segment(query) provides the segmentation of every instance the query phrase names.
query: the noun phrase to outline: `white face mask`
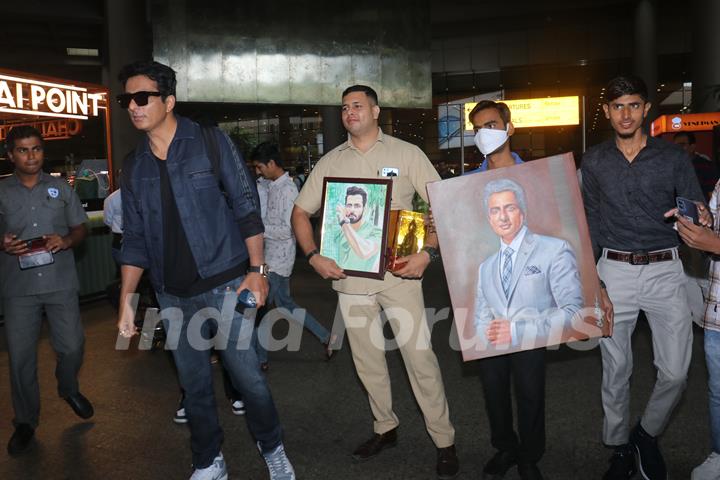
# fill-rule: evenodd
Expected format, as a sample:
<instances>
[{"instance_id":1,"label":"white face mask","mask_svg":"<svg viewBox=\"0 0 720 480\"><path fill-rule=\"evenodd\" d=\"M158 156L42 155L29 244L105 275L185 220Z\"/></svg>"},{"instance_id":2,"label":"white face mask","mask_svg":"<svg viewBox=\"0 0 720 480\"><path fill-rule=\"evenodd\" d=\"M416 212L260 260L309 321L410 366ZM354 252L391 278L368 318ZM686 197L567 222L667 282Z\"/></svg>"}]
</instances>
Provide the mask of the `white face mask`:
<instances>
[{"instance_id":1,"label":"white face mask","mask_svg":"<svg viewBox=\"0 0 720 480\"><path fill-rule=\"evenodd\" d=\"M482 128L478 130L474 138L474 142L482 154L486 155L486 156L496 151L506 143L508 139L508 127L507 124L505 130Z\"/></svg>"}]
</instances>

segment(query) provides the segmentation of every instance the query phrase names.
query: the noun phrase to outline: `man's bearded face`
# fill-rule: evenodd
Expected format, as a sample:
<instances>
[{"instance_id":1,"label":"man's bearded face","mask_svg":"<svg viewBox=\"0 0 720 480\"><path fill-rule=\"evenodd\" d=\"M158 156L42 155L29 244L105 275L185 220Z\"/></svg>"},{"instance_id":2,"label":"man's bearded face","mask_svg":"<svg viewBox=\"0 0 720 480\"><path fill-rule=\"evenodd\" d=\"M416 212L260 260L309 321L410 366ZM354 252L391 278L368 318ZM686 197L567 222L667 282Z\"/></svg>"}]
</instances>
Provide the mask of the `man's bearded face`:
<instances>
[{"instance_id":1,"label":"man's bearded face","mask_svg":"<svg viewBox=\"0 0 720 480\"><path fill-rule=\"evenodd\" d=\"M346 206L345 204L346 214L347 218L349 219L351 224L355 224L359 222L362 218L364 212L364 208L363 199L361 195L349 195L346 199Z\"/></svg>"}]
</instances>

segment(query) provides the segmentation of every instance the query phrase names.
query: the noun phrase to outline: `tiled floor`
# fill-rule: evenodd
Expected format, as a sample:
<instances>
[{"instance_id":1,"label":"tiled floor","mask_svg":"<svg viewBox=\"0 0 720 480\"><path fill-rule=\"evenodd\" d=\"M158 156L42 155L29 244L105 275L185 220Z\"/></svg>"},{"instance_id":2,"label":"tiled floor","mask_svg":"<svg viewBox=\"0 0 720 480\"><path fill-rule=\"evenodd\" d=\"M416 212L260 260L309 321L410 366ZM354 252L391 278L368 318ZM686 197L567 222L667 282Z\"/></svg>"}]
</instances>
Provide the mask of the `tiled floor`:
<instances>
[{"instance_id":1,"label":"tiled floor","mask_svg":"<svg viewBox=\"0 0 720 480\"><path fill-rule=\"evenodd\" d=\"M95 404L96 416L90 421L80 421L56 394L54 378L54 355L44 335L39 347L42 406L41 421L32 450L18 458L9 458L3 446L12 433L7 354L0 354L0 479L184 479L191 475L188 429L171 421L178 399L178 389L169 355L162 351L139 351L134 343L128 351L117 351L114 311L104 301L83 305L83 320L86 327L86 352L80 388ZM320 344L306 331L299 352L271 352L268 376L284 428L286 449L300 479L434 479L435 449L426 433L397 352L387 353L393 383L394 407L401 421L399 445L362 464L353 463L348 454L371 434L371 416L365 396L355 374L346 341L334 360L325 363ZM601 369L598 349L581 352L564 347L548 353L547 386L547 451L540 465L547 478L556 480L601 478L609 453L600 443L602 416L599 396ZM433 340L444 377L464 479L481 478L482 465L492 453L481 391L473 363L463 364L459 353L450 346L458 342L448 320L434 325ZM686 393L661 441L672 479L688 479L691 468L703 460L709 448L705 374L701 331L695 330L694 356ZM243 417L234 417L223 399L220 370L214 369L221 419L226 434L223 449L232 479L267 479L267 471L250 438ZM328 282L321 280L300 261L291 285L296 299L328 327L332 324L336 302ZM636 366L632 381L633 415L639 415L652 387L654 376L648 325L641 323L635 338ZM442 270L433 265L424 282L428 307L439 308L450 306ZM4 329L0 327L0 344L5 351ZM510 480L518 478L513 470L505 477Z\"/></svg>"}]
</instances>

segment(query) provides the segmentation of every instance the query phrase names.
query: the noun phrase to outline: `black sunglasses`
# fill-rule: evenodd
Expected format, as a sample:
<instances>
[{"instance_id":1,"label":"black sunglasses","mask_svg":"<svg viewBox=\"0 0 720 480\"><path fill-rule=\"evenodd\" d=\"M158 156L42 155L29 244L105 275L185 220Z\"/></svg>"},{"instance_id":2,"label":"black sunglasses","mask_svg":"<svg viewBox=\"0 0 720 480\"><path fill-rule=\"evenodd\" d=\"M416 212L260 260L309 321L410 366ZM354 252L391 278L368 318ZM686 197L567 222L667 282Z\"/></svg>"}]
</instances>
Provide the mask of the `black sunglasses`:
<instances>
[{"instance_id":1,"label":"black sunglasses","mask_svg":"<svg viewBox=\"0 0 720 480\"><path fill-rule=\"evenodd\" d=\"M117 95L116 99L121 108L126 109L129 107L130 103L134 100L137 106L144 106L148 104L149 98L151 96L162 96L161 92L140 91L133 93L126 93Z\"/></svg>"}]
</instances>

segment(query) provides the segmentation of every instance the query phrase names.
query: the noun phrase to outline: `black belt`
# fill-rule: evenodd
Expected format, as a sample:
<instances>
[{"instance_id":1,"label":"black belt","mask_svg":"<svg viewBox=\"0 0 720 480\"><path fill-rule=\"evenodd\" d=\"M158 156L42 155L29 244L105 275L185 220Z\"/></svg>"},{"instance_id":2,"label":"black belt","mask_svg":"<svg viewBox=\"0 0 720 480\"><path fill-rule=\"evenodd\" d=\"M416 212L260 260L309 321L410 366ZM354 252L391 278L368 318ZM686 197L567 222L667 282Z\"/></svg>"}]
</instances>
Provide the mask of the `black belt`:
<instances>
[{"instance_id":1,"label":"black belt","mask_svg":"<svg viewBox=\"0 0 720 480\"><path fill-rule=\"evenodd\" d=\"M645 265L652 263L674 260L676 258L675 249L671 249L649 252L622 252L607 249L606 252L606 258L612 260L628 263L635 265Z\"/></svg>"}]
</instances>

